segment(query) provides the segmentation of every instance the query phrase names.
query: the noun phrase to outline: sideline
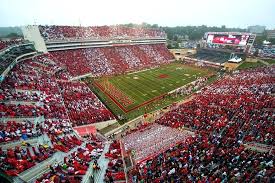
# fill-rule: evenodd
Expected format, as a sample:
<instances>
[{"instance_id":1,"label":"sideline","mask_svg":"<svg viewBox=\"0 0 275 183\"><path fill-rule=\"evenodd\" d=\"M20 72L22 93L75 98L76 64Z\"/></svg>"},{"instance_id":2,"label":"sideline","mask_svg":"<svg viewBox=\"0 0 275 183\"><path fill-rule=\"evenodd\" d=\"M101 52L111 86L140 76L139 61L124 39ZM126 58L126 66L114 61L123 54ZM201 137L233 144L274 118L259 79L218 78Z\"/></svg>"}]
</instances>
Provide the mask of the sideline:
<instances>
[{"instance_id":1,"label":"sideline","mask_svg":"<svg viewBox=\"0 0 275 183\"><path fill-rule=\"evenodd\" d=\"M181 105L190 101L194 98L194 93L186 98L180 101L179 101L175 104L170 104L160 109L148 113L146 117L143 116L145 115L141 115L134 119L125 123L122 125L107 132L103 135L107 137L114 134L114 135L119 136L128 128L134 128L139 124L146 122L152 123L153 122L159 118L164 114L172 110L180 105Z\"/></svg>"}]
</instances>

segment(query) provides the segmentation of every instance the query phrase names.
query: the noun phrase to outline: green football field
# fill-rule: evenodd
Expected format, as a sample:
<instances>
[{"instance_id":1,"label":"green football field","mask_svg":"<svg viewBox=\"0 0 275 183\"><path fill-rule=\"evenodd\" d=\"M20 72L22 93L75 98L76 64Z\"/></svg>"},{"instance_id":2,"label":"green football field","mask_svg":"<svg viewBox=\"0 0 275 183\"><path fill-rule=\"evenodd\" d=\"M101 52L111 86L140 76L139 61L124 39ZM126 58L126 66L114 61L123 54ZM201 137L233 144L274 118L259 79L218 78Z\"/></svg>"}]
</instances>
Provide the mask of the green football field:
<instances>
[{"instance_id":1,"label":"green football field","mask_svg":"<svg viewBox=\"0 0 275 183\"><path fill-rule=\"evenodd\" d=\"M260 67L262 67L266 65L262 63L258 61L259 62L244 62L238 66L238 69L241 70L246 69L250 69Z\"/></svg>"},{"instance_id":2,"label":"green football field","mask_svg":"<svg viewBox=\"0 0 275 183\"><path fill-rule=\"evenodd\" d=\"M207 76L213 74L208 70L204 69L185 65L178 63L171 63L171 64L152 69L139 72L105 78L101 78L93 81L94 90L107 105L112 109L114 113L129 113L135 110L139 110L144 107L156 102L169 92L175 89L194 81L199 77Z\"/></svg>"}]
</instances>

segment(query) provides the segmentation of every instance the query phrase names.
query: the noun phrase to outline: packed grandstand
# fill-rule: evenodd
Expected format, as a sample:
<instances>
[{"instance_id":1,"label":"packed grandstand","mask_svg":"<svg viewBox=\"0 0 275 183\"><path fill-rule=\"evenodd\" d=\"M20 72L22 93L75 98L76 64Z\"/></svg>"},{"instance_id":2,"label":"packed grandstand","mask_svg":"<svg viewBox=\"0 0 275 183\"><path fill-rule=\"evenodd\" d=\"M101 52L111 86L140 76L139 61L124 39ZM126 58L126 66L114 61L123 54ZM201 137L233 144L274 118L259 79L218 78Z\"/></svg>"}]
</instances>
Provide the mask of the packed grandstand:
<instances>
[{"instance_id":1,"label":"packed grandstand","mask_svg":"<svg viewBox=\"0 0 275 183\"><path fill-rule=\"evenodd\" d=\"M174 63L174 57L165 45L166 33L158 29L134 28L115 26L81 27L77 26L53 26L29 26L23 31L25 39L0 41L0 70L1 74L0 103L0 168L1 178L8 182L58 182L84 183L91 182L144 182L148 183L181 182L275 182L274 154L275 88L275 67L271 65L257 68L220 74L218 68L202 68L195 63L182 61L175 69L179 72L192 68L199 74L182 74L180 78L191 82L155 99L159 101L183 94L184 100L173 103L164 109L147 111L137 119L121 124L120 117L99 94L94 91L89 82L80 78L86 77L106 80L105 84L102 93L111 88L113 92L113 97L124 96L123 100L127 105L131 105L123 89L116 89L106 81L110 77L142 72ZM194 58L220 63L230 60L230 53L202 49L188 59ZM172 80L168 73L163 71L162 75L153 76L159 79L151 83ZM205 71L212 74L199 77ZM208 80L215 73L214 80ZM132 78L139 81L138 76ZM150 100L144 104L150 105ZM139 91L130 91L135 94ZM107 128L112 128L104 133Z\"/></svg>"},{"instance_id":2,"label":"packed grandstand","mask_svg":"<svg viewBox=\"0 0 275 183\"><path fill-rule=\"evenodd\" d=\"M125 39L129 39L144 38L142 39L151 38L162 38L166 37L165 32L155 29L134 28L121 26L104 26L92 27L70 26L39 26L39 29L42 35L45 39L47 41L62 40L66 40L89 39L99 40L110 39L117 39L121 38Z\"/></svg>"}]
</instances>

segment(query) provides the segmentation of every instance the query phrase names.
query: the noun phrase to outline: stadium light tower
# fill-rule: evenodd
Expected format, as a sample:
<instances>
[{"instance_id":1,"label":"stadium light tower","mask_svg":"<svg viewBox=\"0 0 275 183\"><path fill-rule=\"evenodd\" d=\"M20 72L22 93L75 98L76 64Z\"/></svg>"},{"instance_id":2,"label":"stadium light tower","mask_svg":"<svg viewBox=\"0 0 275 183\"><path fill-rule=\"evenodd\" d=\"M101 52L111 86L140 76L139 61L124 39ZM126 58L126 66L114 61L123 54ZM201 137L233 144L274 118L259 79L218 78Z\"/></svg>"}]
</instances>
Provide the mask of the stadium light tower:
<instances>
[{"instance_id":1,"label":"stadium light tower","mask_svg":"<svg viewBox=\"0 0 275 183\"><path fill-rule=\"evenodd\" d=\"M36 19L34 18L33 17L34 21L34 25L37 25Z\"/></svg>"},{"instance_id":2,"label":"stadium light tower","mask_svg":"<svg viewBox=\"0 0 275 183\"><path fill-rule=\"evenodd\" d=\"M79 16L78 21L80 28L81 26L81 21Z\"/></svg>"}]
</instances>

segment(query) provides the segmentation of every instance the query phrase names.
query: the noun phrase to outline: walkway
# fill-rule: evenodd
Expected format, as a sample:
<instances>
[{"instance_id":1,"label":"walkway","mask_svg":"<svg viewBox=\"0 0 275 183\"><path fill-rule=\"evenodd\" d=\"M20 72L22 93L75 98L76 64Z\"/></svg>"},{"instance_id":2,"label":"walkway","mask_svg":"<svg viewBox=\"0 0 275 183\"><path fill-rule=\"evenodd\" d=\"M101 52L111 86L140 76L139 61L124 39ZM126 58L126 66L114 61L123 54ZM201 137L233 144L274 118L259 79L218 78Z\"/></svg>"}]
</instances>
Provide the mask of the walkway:
<instances>
[{"instance_id":1,"label":"walkway","mask_svg":"<svg viewBox=\"0 0 275 183\"><path fill-rule=\"evenodd\" d=\"M98 163L100 167L100 171L95 172L94 175L94 182L97 183L102 183L104 182L104 178L106 170L108 167L109 159L105 158L105 153L107 153L109 149L110 145L110 143L111 142L107 141L104 147L104 149L99 159L98 158Z\"/></svg>"}]
</instances>

